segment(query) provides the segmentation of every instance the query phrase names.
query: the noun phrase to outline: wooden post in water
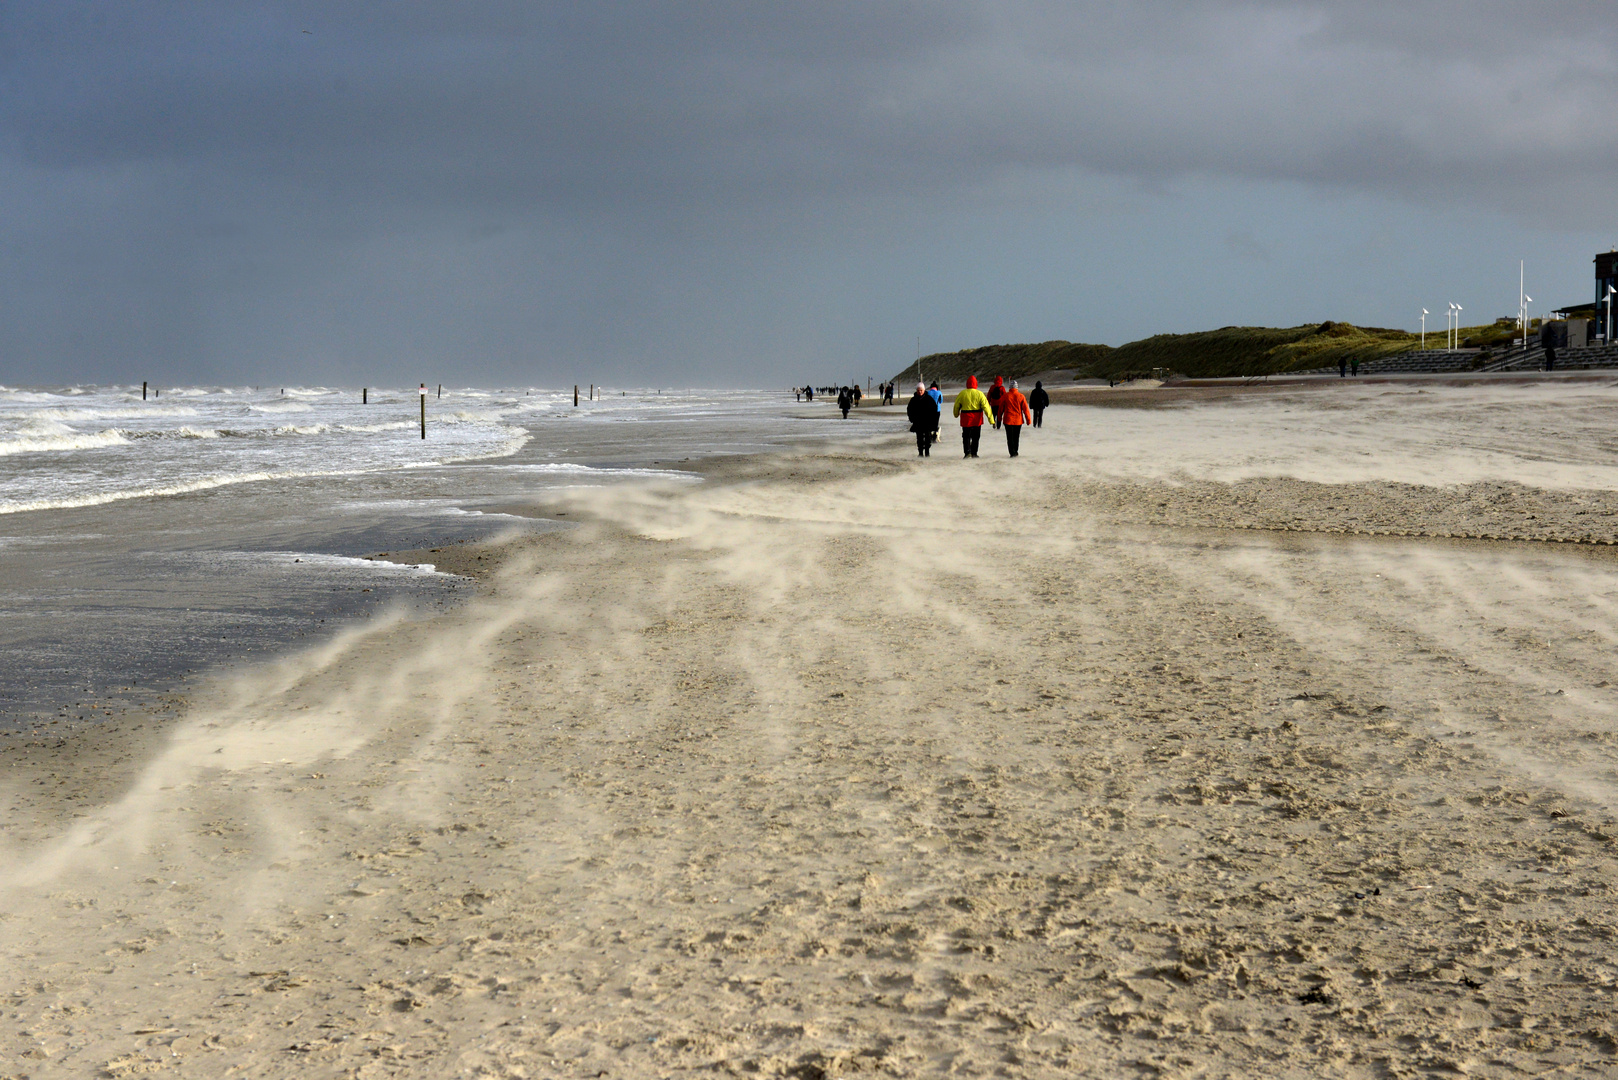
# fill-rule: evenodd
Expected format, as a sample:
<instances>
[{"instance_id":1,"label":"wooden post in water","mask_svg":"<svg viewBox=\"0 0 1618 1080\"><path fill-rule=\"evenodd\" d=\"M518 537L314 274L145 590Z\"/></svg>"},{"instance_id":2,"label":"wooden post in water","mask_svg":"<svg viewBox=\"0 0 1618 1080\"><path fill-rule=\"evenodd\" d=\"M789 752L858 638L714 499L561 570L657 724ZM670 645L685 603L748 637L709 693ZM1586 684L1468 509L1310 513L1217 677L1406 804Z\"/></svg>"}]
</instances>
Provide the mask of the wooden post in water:
<instances>
[{"instance_id":1,"label":"wooden post in water","mask_svg":"<svg viewBox=\"0 0 1618 1080\"><path fill-rule=\"evenodd\" d=\"M362 404L368 404L368 388L362 388Z\"/></svg>"},{"instance_id":2,"label":"wooden post in water","mask_svg":"<svg viewBox=\"0 0 1618 1080\"><path fill-rule=\"evenodd\" d=\"M442 384L438 384L437 391L437 396L440 400L442 396Z\"/></svg>"},{"instance_id":3,"label":"wooden post in water","mask_svg":"<svg viewBox=\"0 0 1618 1080\"><path fill-rule=\"evenodd\" d=\"M425 385L423 382L420 386L420 427L421 437L424 441L426 437L425 409L426 397L427 397Z\"/></svg>"},{"instance_id":4,"label":"wooden post in water","mask_svg":"<svg viewBox=\"0 0 1618 1080\"><path fill-rule=\"evenodd\" d=\"M574 407L577 407L579 403L579 389L576 383L574 389Z\"/></svg>"},{"instance_id":5,"label":"wooden post in water","mask_svg":"<svg viewBox=\"0 0 1618 1080\"><path fill-rule=\"evenodd\" d=\"M147 390L148 382L143 380L142 389L142 399L143 401L147 400Z\"/></svg>"}]
</instances>

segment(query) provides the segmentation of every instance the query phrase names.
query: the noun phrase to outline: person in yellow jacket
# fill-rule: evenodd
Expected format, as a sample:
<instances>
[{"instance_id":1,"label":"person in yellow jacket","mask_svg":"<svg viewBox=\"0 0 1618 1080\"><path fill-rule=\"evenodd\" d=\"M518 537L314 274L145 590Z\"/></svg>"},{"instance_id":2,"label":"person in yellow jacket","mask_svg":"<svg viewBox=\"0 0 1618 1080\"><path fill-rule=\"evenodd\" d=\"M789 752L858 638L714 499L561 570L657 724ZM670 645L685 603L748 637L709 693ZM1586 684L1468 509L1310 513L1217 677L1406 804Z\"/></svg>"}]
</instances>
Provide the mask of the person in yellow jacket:
<instances>
[{"instance_id":1,"label":"person in yellow jacket","mask_svg":"<svg viewBox=\"0 0 1618 1080\"><path fill-rule=\"evenodd\" d=\"M959 392L954 402L953 415L959 419L963 438L964 457L977 458L982 425L986 422L993 425L994 417L988 398L978 389L977 379L974 375L968 379L966 388Z\"/></svg>"}]
</instances>

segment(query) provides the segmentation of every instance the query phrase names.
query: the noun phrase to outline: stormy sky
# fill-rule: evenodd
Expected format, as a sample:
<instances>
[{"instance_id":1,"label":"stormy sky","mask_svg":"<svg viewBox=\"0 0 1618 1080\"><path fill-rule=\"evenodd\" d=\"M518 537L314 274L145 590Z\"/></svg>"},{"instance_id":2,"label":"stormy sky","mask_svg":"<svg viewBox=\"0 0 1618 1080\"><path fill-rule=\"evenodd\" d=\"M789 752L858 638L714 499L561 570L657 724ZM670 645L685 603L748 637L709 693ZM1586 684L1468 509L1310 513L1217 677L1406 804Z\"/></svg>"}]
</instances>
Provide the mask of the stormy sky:
<instances>
[{"instance_id":1,"label":"stormy sky","mask_svg":"<svg viewBox=\"0 0 1618 1080\"><path fill-rule=\"evenodd\" d=\"M1591 256L1618 243L1618 26L1609 0L1550 2L955 2L655 3L196 3L0 0L0 382L82 381L561 384L768 385L890 375L917 352L1056 338L1117 344L1152 333L1330 319L1415 329L1420 309L1463 303L1468 323L1514 312L1521 258L1537 310L1593 299Z\"/></svg>"}]
</instances>

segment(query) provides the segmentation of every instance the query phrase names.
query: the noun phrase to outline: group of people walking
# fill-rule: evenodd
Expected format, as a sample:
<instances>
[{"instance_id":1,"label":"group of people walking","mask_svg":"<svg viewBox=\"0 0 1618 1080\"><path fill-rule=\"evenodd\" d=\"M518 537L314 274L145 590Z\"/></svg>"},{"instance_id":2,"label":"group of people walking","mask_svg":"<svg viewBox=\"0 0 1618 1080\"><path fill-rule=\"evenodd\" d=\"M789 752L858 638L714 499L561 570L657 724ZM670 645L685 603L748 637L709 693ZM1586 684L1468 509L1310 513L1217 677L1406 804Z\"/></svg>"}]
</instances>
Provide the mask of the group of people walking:
<instances>
[{"instance_id":1,"label":"group of people walking","mask_svg":"<svg viewBox=\"0 0 1618 1080\"><path fill-rule=\"evenodd\" d=\"M839 402L839 408L843 408L845 419L849 408L858 407L863 395L858 383L834 388L824 387L818 388L823 395L836 390ZM897 383L888 382L880 384L881 404L886 405L896 403ZM806 385L801 387L794 387L795 400L813 402L816 391L815 387ZM848 403L846 407L842 405L845 397Z\"/></svg>"},{"instance_id":2,"label":"group of people walking","mask_svg":"<svg viewBox=\"0 0 1618 1080\"><path fill-rule=\"evenodd\" d=\"M1049 396L1038 380L1030 395L1024 397L1014 380L1008 388L998 376L987 393L979 389L976 376L968 378L966 387L957 394L953 403L953 416L958 419L962 434L964 457L978 458L982 429L985 424L1005 430L1009 457L1019 456L1021 431L1024 426L1041 427L1043 414L1049 403ZM943 407L943 395L936 381L928 387L918 383L907 407L907 417L916 436L918 456L929 457L931 448L937 441Z\"/></svg>"}]
</instances>

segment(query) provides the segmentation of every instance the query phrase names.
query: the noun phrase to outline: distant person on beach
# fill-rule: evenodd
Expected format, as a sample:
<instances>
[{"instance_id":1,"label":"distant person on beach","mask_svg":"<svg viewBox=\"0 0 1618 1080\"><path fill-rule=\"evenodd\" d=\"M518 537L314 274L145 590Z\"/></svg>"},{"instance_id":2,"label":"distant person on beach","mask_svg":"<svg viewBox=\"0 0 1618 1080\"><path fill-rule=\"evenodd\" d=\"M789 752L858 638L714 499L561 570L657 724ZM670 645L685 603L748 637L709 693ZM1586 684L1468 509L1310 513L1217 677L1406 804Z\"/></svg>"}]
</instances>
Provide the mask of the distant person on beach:
<instances>
[{"instance_id":1,"label":"distant person on beach","mask_svg":"<svg viewBox=\"0 0 1618 1080\"><path fill-rule=\"evenodd\" d=\"M1347 359L1340 356L1339 363L1339 377L1343 378L1347 377Z\"/></svg>"},{"instance_id":2,"label":"distant person on beach","mask_svg":"<svg viewBox=\"0 0 1618 1080\"><path fill-rule=\"evenodd\" d=\"M1018 383L1013 380L1000 399L997 412L997 427L1004 423L1009 456L1013 458L1018 456L1022 426L1032 420L1027 399L1018 388Z\"/></svg>"},{"instance_id":3,"label":"distant person on beach","mask_svg":"<svg viewBox=\"0 0 1618 1080\"><path fill-rule=\"evenodd\" d=\"M814 399L814 388L811 386L805 386L805 396L807 401L812 402Z\"/></svg>"},{"instance_id":4,"label":"distant person on beach","mask_svg":"<svg viewBox=\"0 0 1618 1080\"><path fill-rule=\"evenodd\" d=\"M936 438L939 421L939 413L935 403L922 384L918 382L913 396L907 404L907 415L911 425L911 431L915 433L919 457L929 457L931 447Z\"/></svg>"},{"instance_id":5,"label":"distant person on beach","mask_svg":"<svg viewBox=\"0 0 1618 1080\"><path fill-rule=\"evenodd\" d=\"M940 421L943 409L942 394L938 383L935 379L930 385L927 394L935 404ZM932 436L932 442L936 444L941 423L935 424Z\"/></svg>"},{"instance_id":6,"label":"distant person on beach","mask_svg":"<svg viewBox=\"0 0 1618 1080\"><path fill-rule=\"evenodd\" d=\"M997 414L1001 409L1001 399L1005 391L1001 377L996 376L992 385L985 395L992 410ZM993 422L996 429L1000 428L1000 421L997 417Z\"/></svg>"},{"instance_id":7,"label":"distant person on beach","mask_svg":"<svg viewBox=\"0 0 1618 1080\"><path fill-rule=\"evenodd\" d=\"M1032 417L1032 426L1037 428L1042 426L1042 416L1050 401L1048 393L1044 390L1040 381L1036 380L1035 388L1028 396L1028 401Z\"/></svg>"},{"instance_id":8,"label":"distant person on beach","mask_svg":"<svg viewBox=\"0 0 1618 1080\"><path fill-rule=\"evenodd\" d=\"M982 424L987 420L991 425L994 421L994 414L987 398L979 389L976 377L972 376L967 379L967 386L956 396L953 407L953 415L959 418L962 432L964 457L977 458Z\"/></svg>"},{"instance_id":9,"label":"distant person on beach","mask_svg":"<svg viewBox=\"0 0 1618 1080\"><path fill-rule=\"evenodd\" d=\"M851 388L852 396L852 400L854 407L858 407L863 397L862 391L857 382Z\"/></svg>"},{"instance_id":10,"label":"distant person on beach","mask_svg":"<svg viewBox=\"0 0 1618 1080\"><path fill-rule=\"evenodd\" d=\"M846 421L854 401L853 393L849 387L845 386L839 389L837 400L837 406L842 412L843 417Z\"/></svg>"},{"instance_id":11,"label":"distant person on beach","mask_svg":"<svg viewBox=\"0 0 1618 1080\"><path fill-rule=\"evenodd\" d=\"M1359 368L1360 362L1358 357L1353 357L1350 362L1350 373L1351 377L1357 377L1359 373Z\"/></svg>"},{"instance_id":12,"label":"distant person on beach","mask_svg":"<svg viewBox=\"0 0 1618 1080\"><path fill-rule=\"evenodd\" d=\"M1542 321L1539 337L1545 356L1545 365L1544 370L1548 372L1554 370L1555 358L1555 332L1551 321L1547 319Z\"/></svg>"}]
</instances>

